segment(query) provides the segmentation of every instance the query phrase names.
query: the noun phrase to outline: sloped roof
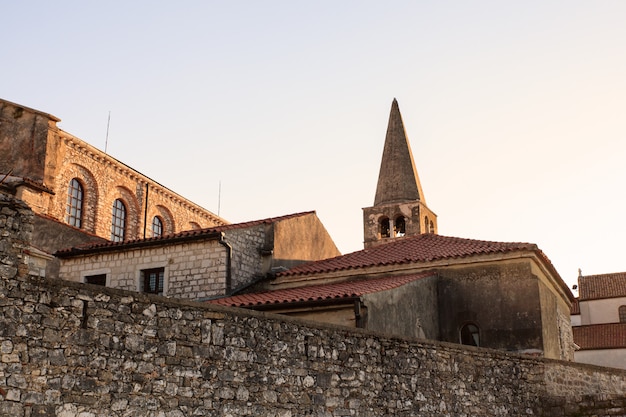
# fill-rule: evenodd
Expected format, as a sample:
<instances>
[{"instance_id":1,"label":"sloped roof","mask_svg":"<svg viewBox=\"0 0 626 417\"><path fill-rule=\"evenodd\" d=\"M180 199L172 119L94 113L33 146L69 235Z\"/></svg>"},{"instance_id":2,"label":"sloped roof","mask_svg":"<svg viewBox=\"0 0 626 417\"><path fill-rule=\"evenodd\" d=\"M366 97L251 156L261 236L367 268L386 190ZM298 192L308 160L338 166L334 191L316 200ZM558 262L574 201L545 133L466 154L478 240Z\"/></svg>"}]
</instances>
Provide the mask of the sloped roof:
<instances>
[{"instance_id":1,"label":"sloped roof","mask_svg":"<svg viewBox=\"0 0 626 417\"><path fill-rule=\"evenodd\" d=\"M210 303L238 307L253 307L279 305L291 303L308 302L316 302L345 299L361 296L367 294L384 291L396 288L419 279L434 275L433 271L402 276L390 276L378 278L302 287L239 295L206 301Z\"/></svg>"},{"instance_id":2,"label":"sloped roof","mask_svg":"<svg viewBox=\"0 0 626 417\"><path fill-rule=\"evenodd\" d=\"M104 251L115 251L128 249L138 247L168 244L180 241L211 239L217 239L222 233L230 230L243 229L264 224L272 224L284 220L309 215L315 213L315 211L309 211L281 216L239 223L223 225L200 229L183 231L176 233L142 239L127 240L122 242L114 242L110 241L102 243L90 244L60 250L55 255L59 257L69 257Z\"/></svg>"},{"instance_id":3,"label":"sloped roof","mask_svg":"<svg viewBox=\"0 0 626 417\"><path fill-rule=\"evenodd\" d=\"M571 309L570 310L570 314L573 315L577 315L581 314L580 311L580 307L579 300L577 297L572 303Z\"/></svg>"},{"instance_id":4,"label":"sloped roof","mask_svg":"<svg viewBox=\"0 0 626 417\"><path fill-rule=\"evenodd\" d=\"M626 297L626 272L621 272L617 273L613 273L593 275L584 276L580 276L578 280L579 286L579 295L580 301L607 298Z\"/></svg>"},{"instance_id":5,"label":"sloped roof","mask_svg":"<svg viewBox=\"0 0 626 417\"><path fill-rule=\"evenodd\" d=\"M582 350L603 349L626 348L626 323L609 323L605 324L600 324L572 327L573 333L574 343L579 346Z\"/></svg>"},{"instance_id":6,"label":"sloped roof","mask_svg":"<svg viewBox=\"0 0 626 417\"><path fill-rule=\"evenodd\" d=\"M536 244L516 242L512 243L496 242L450 237L434 234L422 234L415 236L397 238L387 243L333 258L303 264L281 273L277 276L297 276L362 268L376 266L393 265L434 261L449 258L461 258L476 255L513 252L521 250L538 251Z\"/></svg>"},{"instance_id":7,"label":"sloped roof","mask_svg":"<svg viewBox=\"0 0 626 417\"><path fill-rule=\"evenodd\" d=\"M425 205L425 200L407 137L397 101L395 98L392 103L377 185L374 204L376 206L393 202L412 201L421 200Z\"/></svg>"}]
</instances>

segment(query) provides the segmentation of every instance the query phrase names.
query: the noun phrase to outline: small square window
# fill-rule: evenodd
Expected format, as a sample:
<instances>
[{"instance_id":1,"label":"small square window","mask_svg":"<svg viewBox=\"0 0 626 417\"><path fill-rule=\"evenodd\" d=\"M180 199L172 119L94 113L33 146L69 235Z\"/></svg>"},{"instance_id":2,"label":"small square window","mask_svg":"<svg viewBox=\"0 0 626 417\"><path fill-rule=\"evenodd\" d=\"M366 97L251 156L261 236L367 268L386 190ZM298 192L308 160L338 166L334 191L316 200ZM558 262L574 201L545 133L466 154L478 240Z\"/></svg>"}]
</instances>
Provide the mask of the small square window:
<instances>
[{"instance_id":1,"label":"small square window","mask_svg":"<svg viewBox=\"0 0 626 417\"><path fill-rule=\"evenodd\" d=\"M151 293L161 295L163 295L164 283L164 268L155 268L151 269L146 269L141 271L141 291L145 293Z\"/></svg>"},{"instance_id":2,"label":"small square window","mask_svg":"<svg viewBox=\"0 0 626 417\"><path fill-rule=\"evenodd\" d=\"M90 284L104 286L106 286L106 274L98 274L94 275L84 276L84 282Z\"/></svg>"}]
</instances>

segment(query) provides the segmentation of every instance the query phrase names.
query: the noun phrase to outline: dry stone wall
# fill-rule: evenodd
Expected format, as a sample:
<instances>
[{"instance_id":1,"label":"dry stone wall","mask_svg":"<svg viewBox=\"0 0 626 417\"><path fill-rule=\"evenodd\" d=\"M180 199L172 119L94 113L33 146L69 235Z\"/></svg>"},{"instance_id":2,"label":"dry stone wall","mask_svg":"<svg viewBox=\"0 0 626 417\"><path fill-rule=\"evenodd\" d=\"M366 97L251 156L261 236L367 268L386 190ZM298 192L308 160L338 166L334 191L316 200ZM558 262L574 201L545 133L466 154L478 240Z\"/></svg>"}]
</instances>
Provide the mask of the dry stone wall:
<instances>
[{"instance_id":1,"label":"dry stone wall","mask_svg":"<svg viewBox=\"0 0 626 417\"><path fill-rule=\"evenodd\" d=\"M1 280L0 291L0 415L25 416L42 415L72 417L127 416L171 417L201 415L245 416L441 416L578 416L577 402L584 397L585 403L610 405L612 410L620 409L615 404L626 391L626 372L563 362L537 359L482 349L462 348L456 345L399 339L342 327L323 326L274 315L203 305L76 283L27 277Z\"/></svg>"}]
</instances>

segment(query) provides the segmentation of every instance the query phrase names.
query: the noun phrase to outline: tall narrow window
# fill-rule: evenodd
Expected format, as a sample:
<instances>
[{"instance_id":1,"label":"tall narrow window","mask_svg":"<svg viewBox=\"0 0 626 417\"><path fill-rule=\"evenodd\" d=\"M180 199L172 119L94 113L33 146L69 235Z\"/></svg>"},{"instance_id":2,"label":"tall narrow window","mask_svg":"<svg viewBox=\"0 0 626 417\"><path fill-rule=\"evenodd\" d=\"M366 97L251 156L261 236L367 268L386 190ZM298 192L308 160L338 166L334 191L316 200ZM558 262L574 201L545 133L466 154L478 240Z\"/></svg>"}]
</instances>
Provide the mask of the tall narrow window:
<instances>
[{"instance_id":1,"label":"tall narrow window","mask_svg":"<svg viewBox=\"0 0 626 417\"><path fill-rule=\"evenodd\" d=\"M434 225L433 221L430 221L429 229L429 233L435 233Z\"/></svg>"},{"instance_id":2,"label":"tall narrow window","mask_svg":"<svg viewBox=\"0 0 626 417\"><path fill-rule=\"evenodd\" d=\"M146 293L151 293L161 295L163 295L164 281L164 268L155 268L151 269L146 269L141 271L142 291Z\"/></svg>"},{"instance_id":3,"label":"tall narrow window","mask_svg":"<svg viewBox=\"0 0 626 417\"><path fill-rule=\"evenodd\" d=\"M622 323L626 323L626 305L621 305L618 310L619 314L619 321Z\"/></svg>"},{"instance_id":4,"label":"tall narrow window","mask_svg":"<svg viewBox=\"0 0 626 417\"><path fill-rule=\"evenodd\" d=\"M426 215L424 222L424 232L422 233L430 233L430 229L429 227L430 225L428 217Z\"/></svg>"},{"instance_id":5,"label":"tall narrow window","mask_svg":"<svg viewBox=\"0 0 626 417\"><path fill-rule=\"evenodd\" d=\"M119 242L123 241L125 237L126 217L126 208L124 204L120 199L116 199L113 205L112 212L111 235L111 240L115 242Z\"/></svg>"},{"instance_id":6,"label":"tall narrow window","mask_svg":"<svg viewBox=\"0 0 626 417\"><path fill-rule=\"evenodd\" d=\"M68 188L66 211L66 223L77 228L81 228L82 222L83 191L83 187L78 180L75 178L70 181Z\"/></svg>"},{"instance_id":7,"label":"tall narrow window","mask_svg":"<svg viewBox=\"0 0 626 417\"><path fill-rule=\"evenodd\" d=\"M405 236L406 232L406 225L405 218L402 216L398 216L395 221L394 224L395 236L400 237Z\"/></svg>"},{"instance_id":8,"label":"tall narrow window","mask_svg":"<svg viewBox=\"0 0 626 417\"><path fill-rule=\"evenodd\" d=\"M474 346L480 346L480 339L479 330L478 326L472 323L467 323L461 327L460 332L460 340L461 344L465 345Z\"/></svg>"},{"instance_id":9,"label":"tall narrow window","mask_svg":"<svg viewBox=\"0 0 626 417\"><path fill-rule=\"evenodd\" d=\"M389 219L385 217L381 220L380 227L380 234L381 238L386 238L390 237L390 224Z\"/></svg>"},{"instance_id":10,"label":"tall narrow window","mask_svg":"<svg viewBox=\"0 0 626 417\"><path fill-rule=\"evenodd\" d=\"M159 217L155 216L153 219L152 224L152 236L155 237L160 237L163 233L163 223Z\"/></svg>"}]
</instances>

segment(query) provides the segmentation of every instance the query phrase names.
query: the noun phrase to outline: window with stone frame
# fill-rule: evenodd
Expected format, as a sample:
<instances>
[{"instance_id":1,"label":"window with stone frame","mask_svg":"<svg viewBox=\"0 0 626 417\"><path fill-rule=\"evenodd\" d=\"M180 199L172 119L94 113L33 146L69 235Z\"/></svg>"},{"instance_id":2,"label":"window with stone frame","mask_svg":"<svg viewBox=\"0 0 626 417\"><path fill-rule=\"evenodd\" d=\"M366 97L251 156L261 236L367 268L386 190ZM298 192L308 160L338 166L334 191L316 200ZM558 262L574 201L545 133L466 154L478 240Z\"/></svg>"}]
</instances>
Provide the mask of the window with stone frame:
<instances>
[{"instance_id":1,"label":"window with stone frame","mask_svg":"<svg viewBox=\"0 0 626 417\"><path fill-rule=\"evenodd\" d=\"M626 305L621 305L618 310L619 318L620 323L626 323Z\"/></svg>"},{"instance_id":2,"label":"window with stone frame","mask_svg":"<svg viewBox=\"0 0 626 417\"><path fill-rule=\"evenodd\" d=\"M101 286L106 286L106 274L96 274L94 275L89 275L84 277L84 282L88 284L100 285Z\"/></svg>"},{"instance_id":3,"label":"window with stone frame","mask_svg":"<svg viewBox=\"0 0 626 417\"><path fill-rule=\"evenodd\" d=\"M112 209L111 236L111 241L118 242L123 241L125 237L127 212L125 204L119 199L115 199Z\"/></svg>"},{"instance_id":4,"label":"window with stone frame","mask_svg":"<svg viewBox=\"0 0 626 417\"><path fill-rule=\"evenodd\" d=\"M69 181L66 209L66 223L77 228L82 228L83 197L84 193L83 187L76 177Z\"/></svg>"},{"instance_id":5,"label":"window with stone frame","mask_svg":"<svg viewBox=\"0 0 626 417\"><path fill-rule=\"evenodd\" d=\"M154 216L152 222L152 236L155 237L159 237L163 235L163 222L158 216Z\"/></svg>"},{"instance_id":6,"label":"window with stone frame","mask_svg":"<svg viewBox=\"0 0 626 417\"><path fill-rule=\"evenodd\" d=\"M141 270L141 291L145 293L150 293L154 294L163 295L164 291L164 267L154 268Z\"/></svg>"}]
</instances>

